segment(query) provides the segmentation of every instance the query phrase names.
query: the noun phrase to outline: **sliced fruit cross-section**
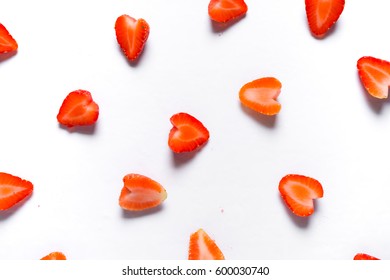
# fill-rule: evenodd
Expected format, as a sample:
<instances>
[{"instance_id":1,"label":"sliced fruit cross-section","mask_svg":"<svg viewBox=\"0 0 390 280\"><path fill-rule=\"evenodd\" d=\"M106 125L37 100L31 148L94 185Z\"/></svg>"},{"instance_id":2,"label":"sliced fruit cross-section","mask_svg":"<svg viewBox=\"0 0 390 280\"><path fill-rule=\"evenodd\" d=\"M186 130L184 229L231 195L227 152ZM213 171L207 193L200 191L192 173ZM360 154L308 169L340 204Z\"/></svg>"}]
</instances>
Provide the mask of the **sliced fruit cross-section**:
<instances>
[{"instance_id":1,"label":"sliced fruit cross-section","mask_svg":"<svg viewBox=\"0 0 390 280\"><path fill-rule=\"evenodd\" d=\"M290 174L283 177L279 184L279 190L282 197L284 201L288 207L294 214L299 216L304 217L311 215L314 211L314 206L313 199L315 199L323 197L323 189L321 184L315 179L302 175Z\"/></svg>"},{"instance_id":2,"label":"sliced fruit cross-section","mask_svg":"<svg viewBox=\"0 0 390 280\"><path fill-rule=\"evenodd\" d=\"M379 99L383 99L388 97L389 88L390 84L390 62L380 59L369 56L364 56L359 59L357 63L357 67L360 78L363 85L369 94L374 97Z\"/></svg>"},{"instance_id":3,"label":"sliced fruit cross-section","mask_svg":"<svg viewBox=\"0 0 390 280\"><path fill-rule=\"evenodd\" d=\"M4 25L0 24L0 54L2 53L6 53L15 51L18 49L18 45L16 41L11 35L5 27Z\"/></svg>"},{"instance_id":4,"label":"sliced fruit cross-section","mask_svg":"<svg viewBox=\"0 0 390 280\"><path fill-rule=\"evenodd\" d=\"M242 0L210 0L208 8L208 12L211 19L216 22L223 23L230 21L241 16L245 15L248 9L247 4Z\"/></svg>"},{"instance_id":5,"label":"sliced fruit cross-section","mask_svg":"<svg viewBox=\"0 0 390 280\"><path fill-rule=\"evenodd\" d=\"M94 124L97 120L99 115L99 107L95 101L93 101L92 97L90 92L85 90L77 90L68 94L64 100L60 108L57 118L58 122L65 126L69 127L80 126L85 126Z\"/></svg>"},{"instance_id":6,"label":"sliced fruit cross-section","mask_svg":"<svg viewBox=\"0 0 390 280\"><path fill-rule=\"evenodd\" d=\"M255 80L244 85L240 90L239 94L239 98L241 102L244 106L248 107L253 110L265 115L274 115L278 114L281 108L281 104L276 100L280 93L282 85L281 85L280 81L275 78L271 77L266 77Z\"/></svg>"},{"instance_id":7,"label":"sliced fruit cross-section","mask_svg":"<svg viewBox=\"0 0 390 280\"><path fill-rule=\"evenodd\" d=\"M225 258L223 254L217 245L203 229L199 229L199 230L192 234L191 234L190 238L188 258L190 260L224 260Z\"/></svg>"},{"instance_id":8,"label":"sliced fruit cross-section","mask_svg":"<svg viewBox=\"0 0 390 280\"><path fill-rule=\"evenodd\" d=\"M131 61L133 61L137 59L143 50L149 35L150 28L147 22L143 19L139 19L137 20L130 16L125 14L117 18L115 25L115 29L117 41L120 47L127 58Z\"/></svg>"},{"instance_id":9,"label":"sliced fruit cross-section","mask_svg":"<svg viewBox=\"0 0 390 280\"><path fill-rule=\"evenodd\" d=\"M354 256L354 260L381 260L373 256L363 253L359 253Z\"/></svg>"},{"instance_id":10,"label":"sliced fruit cross-section","mask_svg":"<svg viewBox=\"0 0 390 280\"><path fill-rule=\"evenodd\" d=\"M208 141L209 137L209 132L205 126L198 120L194 117L186 113L179 113L174 115L170 119L173 127L170 131L169 135L168 144L172 151L177 153L194 151L204 145Z\"/></svg>"},{"instance_id":11,"label":"sliced fruit cross-section","mask_svg":"<svg viewBox=\"0 0 390 280\"><path fill-rule=\"evenodd\" d=\"M0 210L6 210L12 207L20 202L29 196L33 191L33 184L28 181L12 175L7 173L0 173Z\"/></svg>"},{"instance_id":12,"label":"sliced fruit cross-section","mask_svg":"<svg viewBox=\"0 0 390 280\"><path fill-rule=\"evenodd\" d=\"M133 211L140 211L158 206L167 198L167 193L163 186L157 182L143 175L135 174L128 174L123 178L124 186L120 194L119 200L119 204L123 209Z\"/></svg>"},{"instance_id":13,"label":"sliced fruit cross-section","mask_svg":"<svg viewBox=\"0 0 390 280\"><path fill-rule=\"evenodd\" d=\"M313 35L320 38L324 36L329 30L337 21L342 13L344 9L345 4L345 0L305 0L305 6L308 23L311 31Z\"/></svg>"},{"instance_id":14,"label":"sliced fruit cross-section","mask_svg":"<svg viewBox=\"0 0 390 280\"><path fill-rule=\"evenodd\" d=\"M40 259L43 260L66 260L66 256L61 252L53 252L49 254L42 258Z\"/></svg>"}]
</instances>

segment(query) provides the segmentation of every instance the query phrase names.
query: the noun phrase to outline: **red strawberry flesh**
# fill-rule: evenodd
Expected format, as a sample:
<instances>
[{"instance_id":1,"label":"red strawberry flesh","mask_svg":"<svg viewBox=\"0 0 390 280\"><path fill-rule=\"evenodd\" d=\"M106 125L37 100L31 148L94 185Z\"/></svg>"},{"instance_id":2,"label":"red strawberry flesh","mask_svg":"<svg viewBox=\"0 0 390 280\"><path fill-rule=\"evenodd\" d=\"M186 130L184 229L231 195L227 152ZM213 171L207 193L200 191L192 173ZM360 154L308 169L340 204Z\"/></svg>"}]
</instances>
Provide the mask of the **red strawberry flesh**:
<instances>
[{"instance_id":1,"label":"red strawberry flesh","mask_svg":"<svg viewBox=\"0 0 390 280\"><path fill-rule=\"evenodd\" d=\"M273 77L265 77L263 78L257 79L246 84L241 88L239 94L239 98L242 104L247 107L259 113L266 115L275 115L279 113L281 109L281 104L275 99L280 95L282 85L279 80Z\"/></svg>"},{"instance_id":2,"label":"red strawberry flesh","mask_svg":"<svg viewBox=\"0 0 390 280\"><path fill-rule=\"evenodd\" d=\"M157 182L143 175L137 174L128 174L123 178L124 186L120 194L119 200L119 204L123 209L131 211L140 211L155 207L161 204L167 197L167 193L163 186Z\"/></svg>"},{"instance_id":3,"label":"red strawberry flesh","mask_svg":"<svg viewBox=\"0 0 390 280\"><path fill-rule=\"evenodd\" d=\"M27 197L33 192L33 184L30 182L13 175L6 173L0 173L0 210L6 210L10 208L19 203Z\"/></svg>"},{"instance_id":4,"label":"red strawberry flesh","mask_svg":"<svg viewBox=\"0 0 390 280\"><path fill-rule=\"evenodd\" d=\"M243 0L210 0L208 8L208 12L211 19L216 22L223 23L230 21L246 14L248 8L246 4Z\"/></svg>"},{"instance_id":5,"label":"red strawberry flesh","mask_svg":"<svg viewBox=\"0 0 390 280\"><path fill-rule=\"evenodd\" d=\"M217 245L203 229L200 229L196 232L190 235L190 241L188 257L189 260L224 260L225 258L223 254Z\"/></svg>"},{"instance_id":6,"label":"red strawberry flesh","mask_svg":"<svg viewBox=\"0 0 390 280\"><path fill-rule=\"evenodd\" d=\"M379 260L379 259L373 256L363 253L359 253L354 256L354 260Z\"/></svg>"},{"instance_id":7,"label":"red strawberry flesh","mask_svg":"<svg viewBox=\"0 0 390 280\"><path fill-rule=\"evenodd\" d=\"M314 211L314 206L313 199L315 199L323 197L323 190L321 184L316 180L307 176L291 174L282 178L279 184L279 190L282 197L289 209L295 214L299 216L304 217L311 215Z\"/></svg>"},{"instance_id":8,"label":"red strawberry flesh","mask_svg":"<svg viewBox=\"0 0 390 280\"><path fill-rule=\"evenodd\" d=\"M5 27L4 25L0 24L0 53L6 53L15 51L18 49L18 45L16 41L11 35Z\"/></svg>"},{"instance_id":9,"label":"red strawberry flesh","mask_svg":"<svg viewBox=\"0 0 390 280\"><path fill-rule=\"evenodd\" d=\"M80 126L90 125L94 124L97 120L99 115L99 106L94 102L92 98L91 93L85 90L77 90L68 94L60 108L57 118L58 122L67 127Z\"/></svg>"},{"instance_id":10,"label":"red strawberry flesh","mask_svg":"<svg viewBox=\"0 0 390 280\"><path fill-rule=\"evenodd\" d=\"M365 56L358 59L357 65L359 76L363 85L369 94L374 97L379 99L383 99L388 97L388 93L390 84L390 62L377 58L369 56Z\"/></svg>"},{"instance_id":11,"label":"red strawberry flesh","mask_svg":"<svg viewBox=\"0 0 390 280\"><path fill-rule=\"evenodd\" d=\"M198 120L194 117L186 113L179 113L172 116L170 120L173 126L169 134L168 144L172 151L177 153L194 151L205 144L209 138L209 132L205 126Z\"/></svg>"},{"instance_id":12,"label":"red strawberry flesh","mask_svg":"<svg viewBox=\"0 0 390 280\"><path fill-rule=\"evenodd\" d=\"M131 61L135 61L139 56L143 50L149 35L150 28L147 22L143 19L139 19L137 20L132 17L128 15L122 15L116 19L115 27L116 35L118 43L126 57Z\"/></svg>"},{"instance_id":13,"label":"red strawberry flesh","mask_svg":"<svg viewBox=\"0 0 390 280\"><path fill-rule=\"evenodd\" d=\"M305 0L305 6L308 23L311 31L313 35L320 38L324 36L332 26L336 23L344 9L345 4L345 0Z\"/></svg>"}]
</instances>

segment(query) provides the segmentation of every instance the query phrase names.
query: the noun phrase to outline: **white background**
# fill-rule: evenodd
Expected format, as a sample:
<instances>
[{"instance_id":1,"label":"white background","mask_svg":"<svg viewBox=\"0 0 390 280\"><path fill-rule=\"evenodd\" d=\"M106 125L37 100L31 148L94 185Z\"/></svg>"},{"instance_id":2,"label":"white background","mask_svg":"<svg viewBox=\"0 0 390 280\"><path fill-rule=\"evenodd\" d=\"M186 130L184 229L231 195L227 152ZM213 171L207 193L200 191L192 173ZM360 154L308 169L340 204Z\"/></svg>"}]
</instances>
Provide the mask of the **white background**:
<instances>
[{"instance_id":1,"label":"white background","mask_svg":"<svg viewBox=\"0 0 390 280\"><path fill-rule=\"evenodd\" d=\"M207 12L208 0L186 1L181 0L47 1L1 1L0 19L20 45L17 54L0 60L0 170L27 179L35 185L32 197L11 210L0 213L0 259L31 260L40 258L53 251L62 251L71 260L123 259L186 259L190 234L202 227L213 238L228 259L352 259L356 253L363 252L385 259L390 257L390 178L389 174L390 112L388 101L373 100L362 88L355 64L360 57L368 55L390 60L390 43L388 39L388 3L384 1L347 1L344 11L334 29L322 41L312 37L307 25L304 1L275 0L271 1L247 0L248 14L224 30L212 25ZM168 191L168 198L160 208L142 213L127 213L119 207L118 200L123 178L127 173L140 173L160 182ZM324 197L316 202L316 212L307 219L295 218L284 205L278 192L280 178L290 173L297 173L315 178L323 184ZM198 118L210 131L209 143L198 152L184 155L173 155L167 144L171 115L184 111ZM274 76L282 82L282 89L279 99L283 109L276 117L264 117L241 106L238 97L239 89L246 83L265 76ZM100 117L95 127L70 131L59 126L55 118L65 96L75 89L89 90L100 107ZM114 28L116 18L123 14L145 19L150 24L150 35L142 55L137 64L129 64L117 45Z\"/></svg>"}]
</instances>

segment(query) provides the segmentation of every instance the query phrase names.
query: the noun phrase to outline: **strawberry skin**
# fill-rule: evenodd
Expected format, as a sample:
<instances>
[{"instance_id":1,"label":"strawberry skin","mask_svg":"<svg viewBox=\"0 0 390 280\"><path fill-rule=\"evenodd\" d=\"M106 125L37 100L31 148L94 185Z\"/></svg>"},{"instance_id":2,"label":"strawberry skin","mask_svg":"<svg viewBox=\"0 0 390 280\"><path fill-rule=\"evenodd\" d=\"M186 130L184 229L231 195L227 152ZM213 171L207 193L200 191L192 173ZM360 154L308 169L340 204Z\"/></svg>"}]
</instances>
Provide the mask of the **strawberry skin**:
<instances>
[{"instance_id":1,"label":"strawberry skin","mask_svg":"<svg viewBox=\"0 0 390 280\"><path fill-rule=\"evenodd\" d=\"M128 174L123 178L124 186L121 191L119 199L119 206L125 210L134 211L140 211L155 207L161 204L167 197L167 193L163 186L157 182L145 176L137 174Z\"/></svg>"},{"instance_id":2,"label":"strawberry skin","mask_svg":"<svg viewBox=\"0 0 390 280\"><path fill-rule=\"evenodd\" d=\"M216 22L223 23L230 21L238 17L242 16L247 13L248 8L246 4L243 0L210 0L208 7L208 12L211 19Z\"/></svg>"},{"instance_id":3,"label":"strawberry skin","mask_svg":"<svg viewBox=\"0 0 390 280\"><path fill-rule=\"evenodd\" d=\"M53 252L51 253L46 256L40 259L43 260L66 260L66 256L61 252Z\"/></svg>"},{"instance_id":4,"label":"strawberry skin","mask_svg":"<svg viewBox=\"0 0 390 280\"><path fill-rule=\"evenodd\" d=\"M67 127L80 126L92 125L97 121L99 114L99 106L94 102L92 98L91 93L85 90L77 90L68 94L61 106L57 118L58 122Z\"/></svg>"},{"instance_id":5,"label":"strawberry skin","mask_svg":"<svg viewBox=\"0 0 390 280\"><path fill-rule=\"evenodd\" d=\"M223 254L219 248L216 244L203 229L199 229L199 230L192 234L191 233L190 239L188 257L189 260L224 260L225 258Z\"/></svg>"},{"instance_id":6,"label":"strawberry skin","mask_svg":"<svg viewBox=\"0 0 390 280\"><path fill-rule=\"evenodd\" d=\"M313 199L315 199L323 197L323 189L321 184L315 179L306 176L293 174L289 174L282 178L279 184L279 190L282 197L284 201L288 207L294 214L298 216L305 217L311 215L314 211L314 206Z\"/></svg>"},{"instance_id":7,"label":"strawberry skin","mask_svg":"<svg viewBox=\"0 0 390 280\"><path fill-rule=\"evenodd\" d=\"M364 56L359 59L357 63L357 67L360 79L363 85L369 94L374 97L379 99L383 99L388 97L388 93L390 84L390 62L380 59L369 56Z\"/></svg>"},{"instance_id":8,"label":"strawberry skin","mask_svg":"<svg viewBox=\"0 0 390 280\"><path fill-rule=\"evenodd\" d=\"M131 61L133 61L137 59L143 50L149 35L150 29L149 25L144 19L140 19L136 20L128 15L122 15L117 18L115 25L116 37L118 43L126 57Z\"/></svg>"},{"instance_id":9,"label":"strawberry skin","mask_svg":"<svg viewBox=\"0 0 390 280\"><path fill-rule=\"evenodd\" d=\"M0 210L6 210L12 207L23 200L30 195L33 191L33 184L28 181L12 175L7 173L0 173Z\"/></svg>"},{"instance_id":10,"label":"strawberry skin","mask_svg":"<svg viewBox=\"0 0 390 280\"><path fill-rule=\"evenodd\" d=\"M181 112L174 115L170 118L173 127L170 131L169 135L168 144L172 151L176 153L189 152L193 151L201 147L208 141L209 137L209 132L205 126L198 120L194 117L186 113Z\"/></svg>"},{"instance_id":11,"label":"strawberry skin","mask_svg":"<svg viewBox=\"0 0 390 280\"><path fill-rule=\"evenodd\" d=\"M320 38L324 36L328 31L336 22L339 18L344 8L345 4L345 0L305 0L305 5L307 18L310 29L313 35Z\"/></svg>"},{"instance_id":12,"label":"strawberry skin","mask_svg":"<svg viewBox=\"0 0 390 280\"><path fill-rule=\"evenodd\" d=\"M15 51L18 49L18 45L16 41L11 35L8 31L4 26L5 25L0 24L0 53L6 53Z\"/></svg>"},{"instance_id":13,"label":"strawberry skin","mask_svg":"<svg viewBox=\"0 0 390 280\"><path fill-rule=\"evenodd\" d=\"M281 85L280 81L275 78L271 77L266 77L255 80L244 85L240 90L239 94L239 98L242 104L247 107L259 113L266 115L275 115L279 113L281 109L281 104L275 100L280 95L282 85Z\"/></svg>"}]
</instances>

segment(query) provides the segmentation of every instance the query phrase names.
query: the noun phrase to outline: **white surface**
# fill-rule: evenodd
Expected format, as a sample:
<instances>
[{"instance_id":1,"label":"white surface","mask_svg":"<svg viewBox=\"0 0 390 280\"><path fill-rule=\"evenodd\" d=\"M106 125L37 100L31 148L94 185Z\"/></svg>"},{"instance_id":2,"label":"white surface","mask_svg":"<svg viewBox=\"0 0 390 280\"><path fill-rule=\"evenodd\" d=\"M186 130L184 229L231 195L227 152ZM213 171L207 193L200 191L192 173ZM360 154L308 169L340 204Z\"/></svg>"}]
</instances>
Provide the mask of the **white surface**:
<instances>
[{"instance_id":1,"label":"white surface","mask_svg":"<svg viewBox=\"0 0 390 280\"><path fill-rule=\"evenodd\" d=\"M387 101L376 101L368 97L361 85L356 71L356 61L364 54L390 60L387 20L389 5L382 1L349 1L334 30L323 40L314 39L308 30L303 1L246 1L249 9L246 17L222 31L214 30L207 13L208 0L186 1L173 0L125 1L1 1L0 20L19 43L19 52L14 56L0 62L0 124L1 130L0 171L10 173L31 181L35 188L32 197L13 210L0 213L0 259L38 259L53 251L63 251L69 259L186 259L190 233L202 227L216 241L227 259L352 259L356 252L364 252L384 259L389 258L390 217L388 156L390 109ZM159 182L167 189L168 197L160 210L137 214L127 214L117 205L123 179L127 173L141 173ZM316 211L308 220L292 217L281 200L278 191L279 180L289 172L315 177L324 187L324 197L316 202ZM193 155L174 156L167 144L171 115L181 111L190 113L203 122L210 132L209 144ZM264 76L274 76L282 82L281 102L282 110L276 118L264 117L241 107L237 92L245 83ZM65 96L75 89L88 89L100 107L100 117L94 130L85 129L69 132L58 125L56 115ZM115 39L114 22L121 13L144 19L151 25L150 36L138 65L130 65L121 52Z\"/></svg>"}]
</instances>

